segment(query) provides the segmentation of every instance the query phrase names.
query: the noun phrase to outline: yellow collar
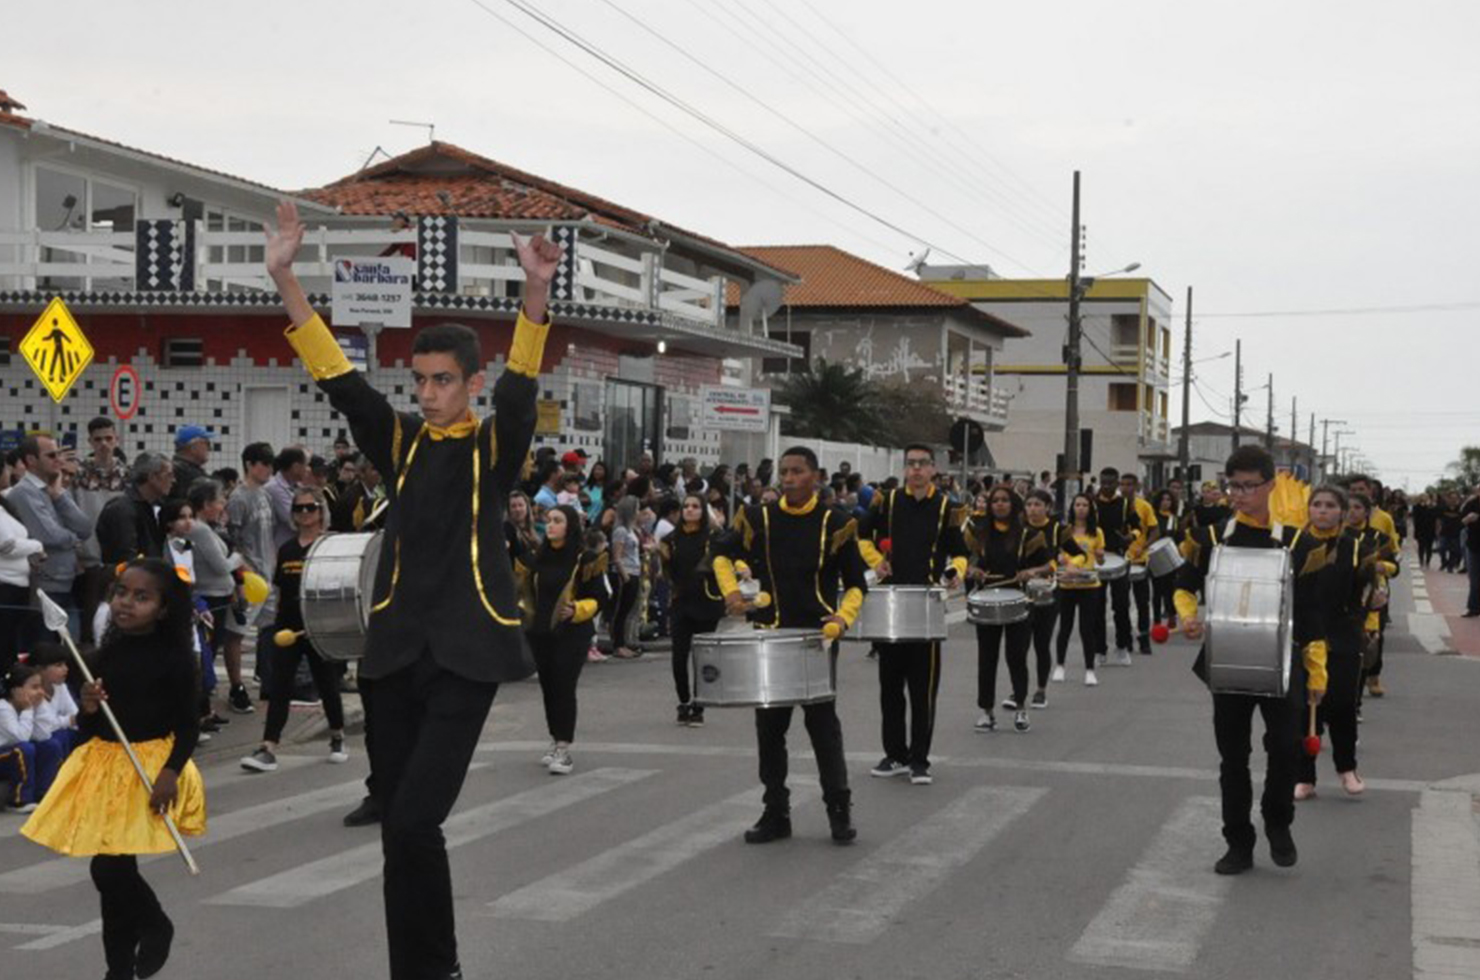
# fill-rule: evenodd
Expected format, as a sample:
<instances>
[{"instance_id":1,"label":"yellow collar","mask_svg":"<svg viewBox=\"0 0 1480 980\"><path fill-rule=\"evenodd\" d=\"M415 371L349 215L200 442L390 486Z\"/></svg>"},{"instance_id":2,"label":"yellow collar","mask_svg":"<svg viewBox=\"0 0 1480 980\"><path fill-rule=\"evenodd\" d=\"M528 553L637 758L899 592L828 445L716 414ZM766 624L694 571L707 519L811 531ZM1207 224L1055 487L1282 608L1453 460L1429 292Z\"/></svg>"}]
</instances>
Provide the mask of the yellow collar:
<instances>
[{"instance_id":1,"label":"yellow collar","mask_svg":"<svg viewBox=\"0 0 1480 980\"><path fill-rule=\"evenodd\" d=\"M426 428L428 436L435 441L440 441L447 438L456 439L465 438L473 434L478 428L478 421L469 410L463 419L448 426L442 427L427 423Z\"/></svg>"},{"instance_id":2,"label":"yellow collar","mask_svg":"<svg viewBox=\"0 0 1480 980\"><path fill-rule=\"evenodd\" d=\"M1336 538L1341 535L1343 528L1339 527L1324 531L1312 525L1307 525L1306 532L1318 540L1330 540Z\"/></svg>"},{"instance_id":3,"label":"yellow collar","mask_svg":"<svg viewBox=\"0 0 1480 980\"><path fill-rule=\"evenodd\" d=\"M804 505L796 508L791 507L783 495L779 500L780 508L784 513L795 516L802 516L810 513L818 505L818 496L814 493Z\"/></svg>"},{"instance_id":4,"label":"yellow collar","mask_svg":"<svg viewBox=\"0 0 1480 980\"><path fill-rule=\"evenodd\" d=\"M993 527L999 532L1005 532L1009 530L1011 526L1011 522L1004 522L993 519Z\"/></svg>"},{"instance_id":5,"label":"yellow collar","mask_svg":"<svg viewBox=\"0 0 1480 980\"><path fill-rule=\"evenodd\" d=\"M1261 522L1241 512L1239 512L1234 515L1237 522L1246 526L1262 530L1269 530L1272 525L1268 522Z\"/></svg>"}]
</instances>

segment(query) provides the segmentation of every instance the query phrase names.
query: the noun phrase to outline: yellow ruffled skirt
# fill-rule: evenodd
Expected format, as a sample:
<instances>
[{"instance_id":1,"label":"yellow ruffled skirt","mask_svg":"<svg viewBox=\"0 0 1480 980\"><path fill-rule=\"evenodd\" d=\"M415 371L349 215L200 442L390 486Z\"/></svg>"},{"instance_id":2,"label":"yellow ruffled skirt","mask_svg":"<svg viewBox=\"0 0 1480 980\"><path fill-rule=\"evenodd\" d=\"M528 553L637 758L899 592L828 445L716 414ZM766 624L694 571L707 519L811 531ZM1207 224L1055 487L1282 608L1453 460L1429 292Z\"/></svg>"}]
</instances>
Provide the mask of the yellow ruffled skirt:
<instances>
[{"instance_id":1,"label":"yellow ruffled skirt","mask_svg":"<svg viewBox=\"0 0 1480 980\"><path fill-rule=\"evenodd\" d=\"M51 788L20 830L22 835L60 854L74 856L148 854L171 852L176 848L163 819L149 808L149 796L120 743L94 738L80 745L66 760ZM182 836L201 836L206 830L206 802L203 781L194 762L187 762L177 781L178 795L169 812ZM147 773L154 778L166 762L173 745L173 736L134 744L134 749Z\"/></svg>"}]
</instances>

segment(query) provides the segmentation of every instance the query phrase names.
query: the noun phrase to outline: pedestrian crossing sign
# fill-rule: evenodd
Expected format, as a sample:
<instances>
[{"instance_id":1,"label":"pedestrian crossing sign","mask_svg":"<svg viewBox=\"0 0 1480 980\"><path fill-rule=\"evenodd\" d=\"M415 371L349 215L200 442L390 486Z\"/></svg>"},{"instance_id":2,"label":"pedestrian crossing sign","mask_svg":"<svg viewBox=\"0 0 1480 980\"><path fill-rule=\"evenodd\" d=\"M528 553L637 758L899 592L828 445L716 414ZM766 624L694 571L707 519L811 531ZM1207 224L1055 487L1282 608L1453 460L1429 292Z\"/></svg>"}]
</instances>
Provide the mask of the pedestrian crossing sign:
<instances>
[{"instance_id":1,"label":"pedestrian crossing sign","mask_svg":"<svg viewBox=\"0 0 1480 980\"><path fill-rule=\"evenodd\" d=\"M55 297L23 339L19 351L56 402L62 402L74 383L93 360L94 351L79 325L60 297Z\"/></svg>"}]
</instances>

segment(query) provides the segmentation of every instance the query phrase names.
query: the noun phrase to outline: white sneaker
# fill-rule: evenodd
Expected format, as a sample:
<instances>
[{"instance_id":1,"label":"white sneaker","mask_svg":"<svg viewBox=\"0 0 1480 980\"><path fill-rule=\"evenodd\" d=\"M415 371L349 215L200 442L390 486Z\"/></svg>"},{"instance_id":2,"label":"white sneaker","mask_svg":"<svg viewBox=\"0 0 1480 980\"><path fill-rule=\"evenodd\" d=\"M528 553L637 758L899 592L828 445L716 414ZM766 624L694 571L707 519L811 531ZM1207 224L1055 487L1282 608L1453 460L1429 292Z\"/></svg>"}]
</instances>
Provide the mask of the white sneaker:
<instances>
[{"instance_id":1,"label":"white sneaker","mask_svg":"<svg viewBox=\"0 0 1480 980\"><path fill-rule=\"evenodd\" d=\"M540 759L540 764L547 767L551 764L555 757L557 749L557 742L552 742Z\"/></svg>"},{"instance_id":2,"label":"white sneaker","mask_svg":"<svg viewBox=\"0 0 1480 980\"><path fill-rule=\"evenodd\" d=\"M345 749L344 740L342 736L331 737L330 744L330 749L328 757L328 761L333 764L342 764L348 762L349 756Z\"/></svg>"},{"instance_id":3,"label":"white sneaker","mask_svg":"<svg viewBox=\"0 0 1480 980\"><path fill-rule=\"evenodd\" d=\"M1051 682L1061 683L1066 680L1066 674L1065 667L1061 664L1054 666L1051 676Z\"/></svg>"},{"instance_id":4,"label":"white sneaker","mask_svg":"<svg viewBox=\"0 0 1480 980\"><path fill-rule=\"evenodd\" d=\"M974 725L974 730L979 733L986 733L994 731L996 727L996 721L993 713L986 711L982 711Z\"/></svg>"},{"instance_id":5,"label":"white sneaker","mask_svg":"<svg viewBox=\"0 0 1480 980\"><path fill-rule=\"evenodd\" d=\"M550 774L561 775L572 773L574 766L572 758L567 749L556 749L547 767Z\"/></svg>"},{"instance_id":6,"label":"white sneaker","mask_svg":"<svg viewBox=\"0 0 1480 980\"><path fill-rule=\"evenodd\" d=\"M1086 671L1084 679L1085 686L1090 687L1098 686L1098 679L1093 669Z\"/></svg>"},{"instance_id":7,"label":"white sneaker","mask_svg":"<svg viewBox=\"0 0 1480 980\"><path fill-rule=\"evenodd\" d=\"M1128 667L1132 666L1133 660L1130 649L1122 648L1116 651L1114 658L1113 665L1119 667Z\"/></svg>"}]
</instances>

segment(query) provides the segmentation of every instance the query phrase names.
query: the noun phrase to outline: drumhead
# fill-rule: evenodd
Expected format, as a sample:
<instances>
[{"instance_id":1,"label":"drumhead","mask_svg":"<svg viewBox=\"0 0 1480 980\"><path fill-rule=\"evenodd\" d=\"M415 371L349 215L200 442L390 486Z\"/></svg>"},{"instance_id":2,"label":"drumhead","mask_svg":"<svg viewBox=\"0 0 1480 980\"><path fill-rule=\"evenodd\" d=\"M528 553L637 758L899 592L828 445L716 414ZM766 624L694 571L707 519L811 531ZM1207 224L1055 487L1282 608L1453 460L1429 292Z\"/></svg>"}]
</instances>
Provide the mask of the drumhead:
<instances>
[{"instance_id":1,"label":"drumhead","mask_svg":"<svg viewBox=\"0 0 1480 980\"><path fill-rule=\"evenodd\" d=\"M768 628L756 627L725 630L702 634L696 634L693 638L693 644L708 646L747 645L762 641L769 643L805 643L815 639L821 641L825 635L819 630L812 630L797 628Z\"/></svg>"}]
</instances>

